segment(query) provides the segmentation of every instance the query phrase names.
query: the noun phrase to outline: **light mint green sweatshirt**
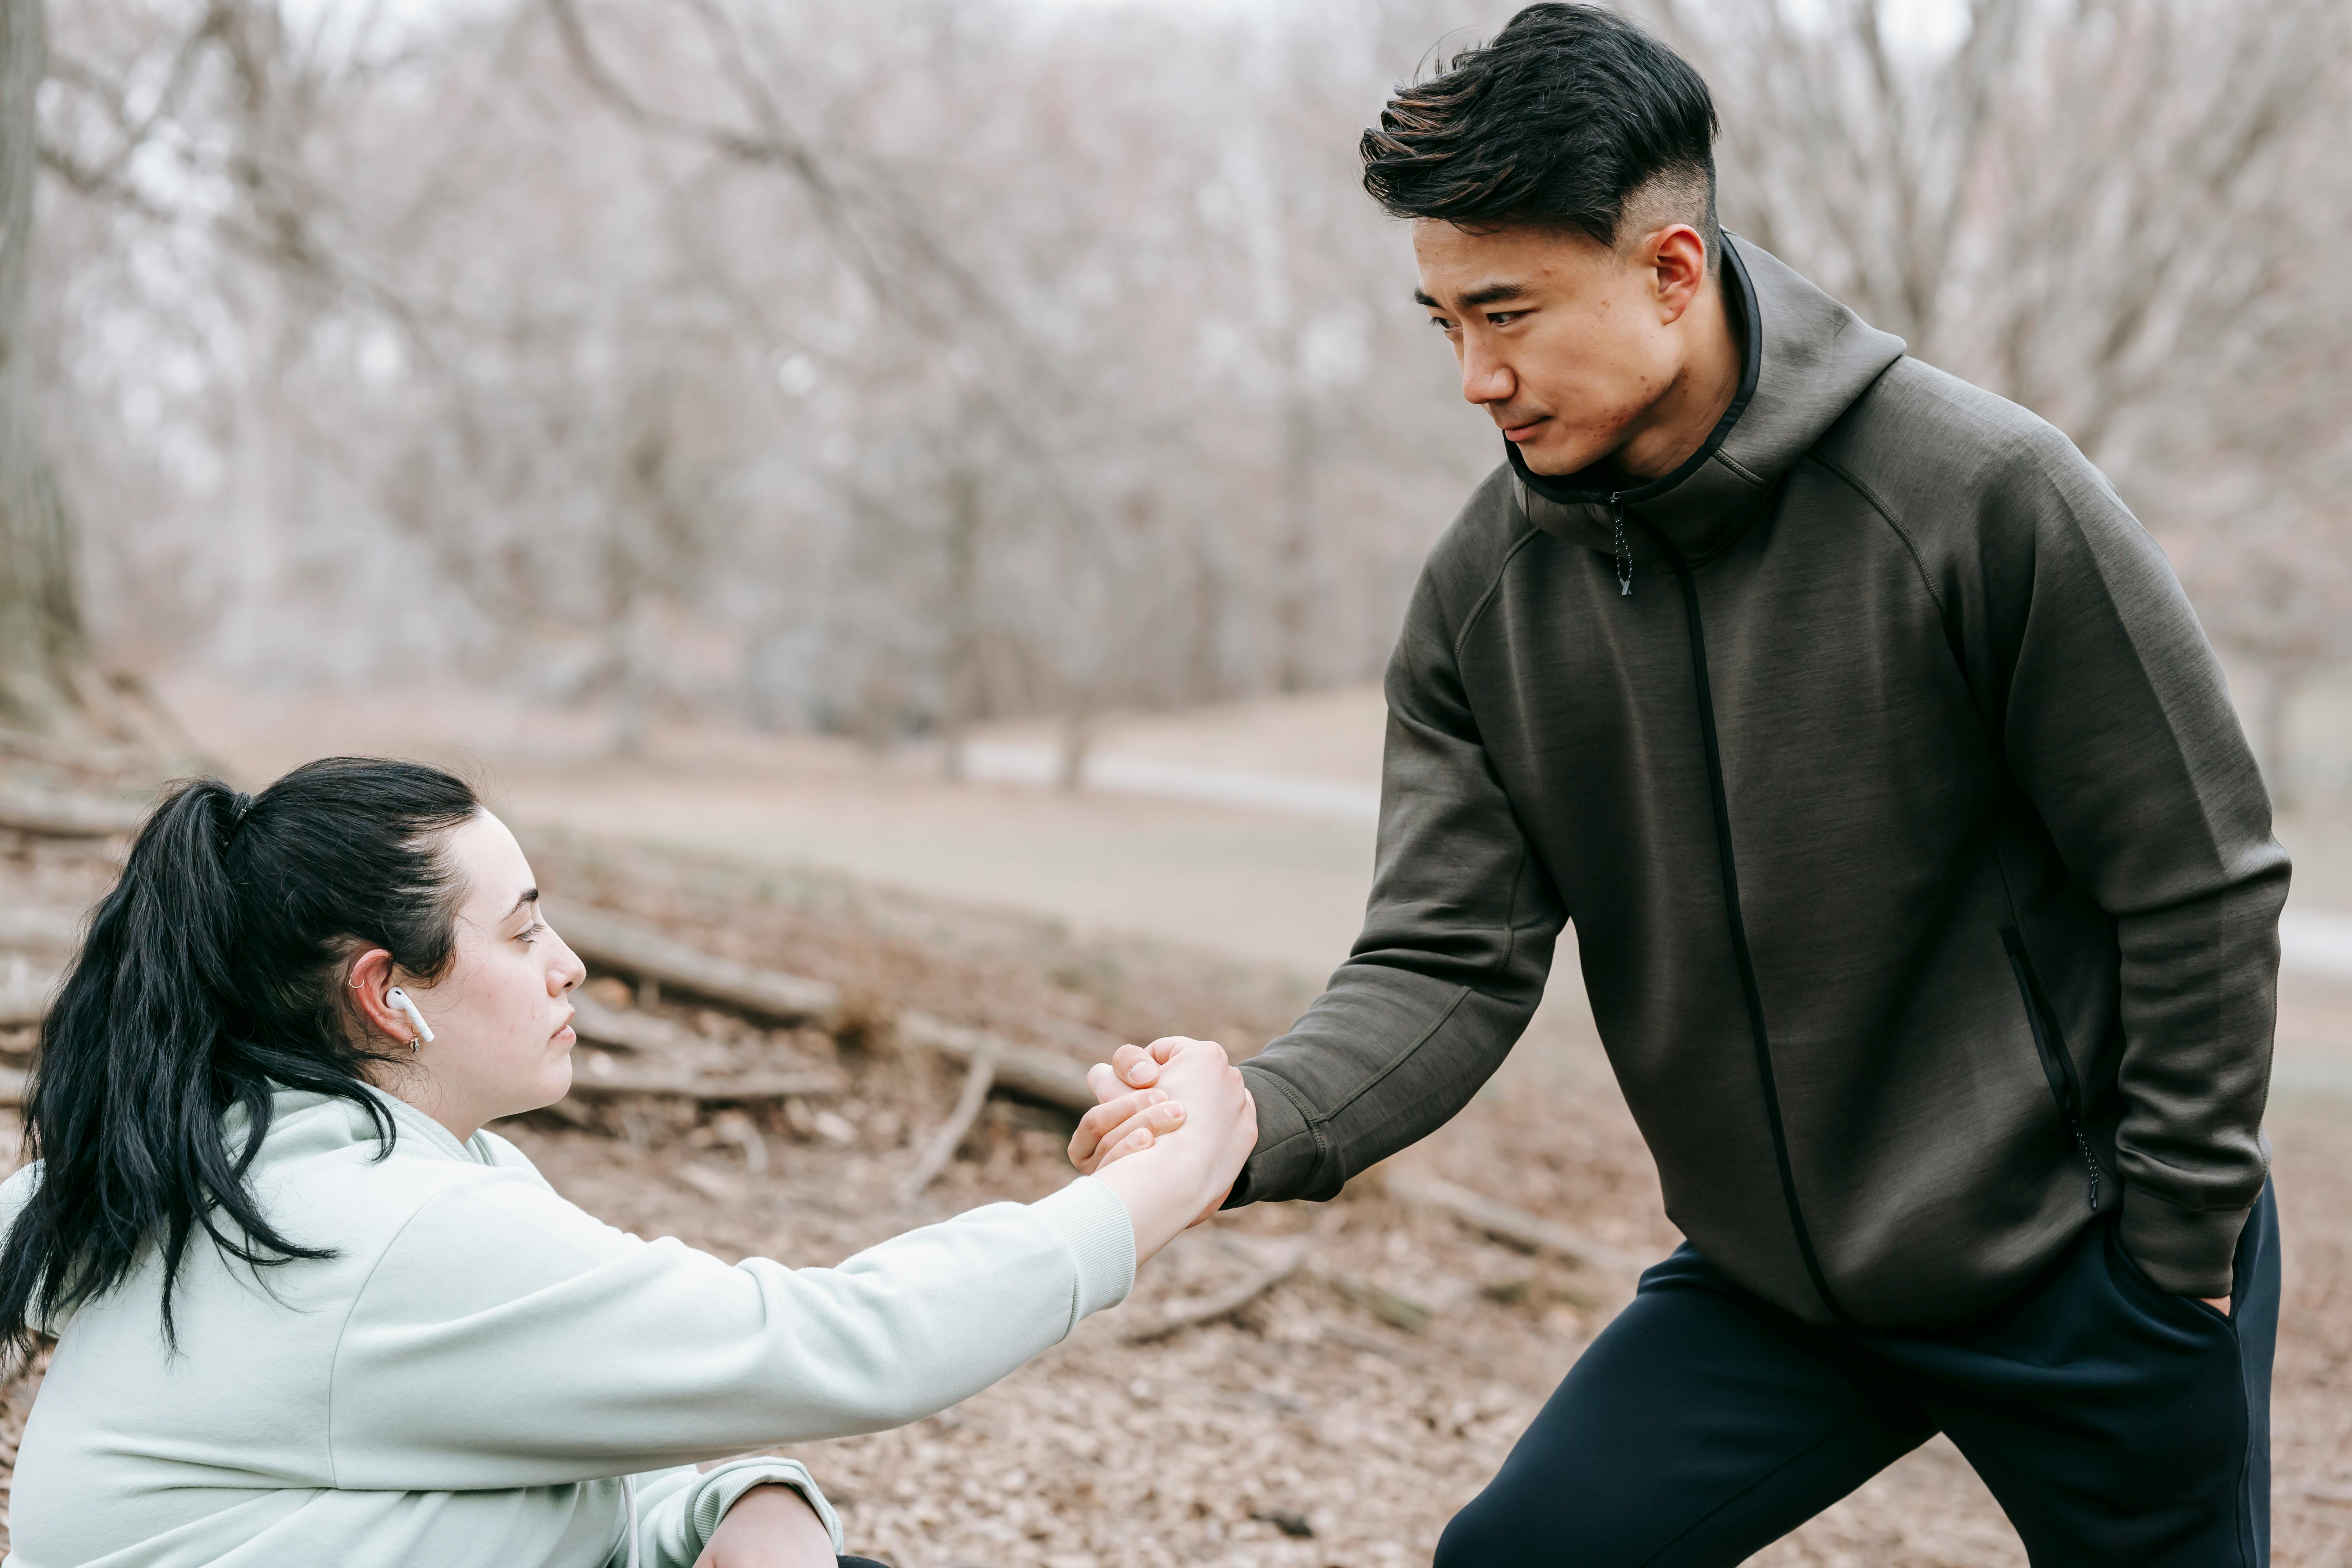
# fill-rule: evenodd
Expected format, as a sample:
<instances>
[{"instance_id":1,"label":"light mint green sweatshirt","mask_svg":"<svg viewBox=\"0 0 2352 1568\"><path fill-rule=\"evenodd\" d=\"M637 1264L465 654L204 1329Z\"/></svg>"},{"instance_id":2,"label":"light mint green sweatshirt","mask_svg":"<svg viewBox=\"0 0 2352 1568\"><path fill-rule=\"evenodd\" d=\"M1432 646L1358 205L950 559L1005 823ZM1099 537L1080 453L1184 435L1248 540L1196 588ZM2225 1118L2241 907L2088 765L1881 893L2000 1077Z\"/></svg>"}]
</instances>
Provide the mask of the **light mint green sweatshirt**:
<instances>
[{"instance_id":1,"label":"light mint green sweatshirt","mask_svg":"<svg viewBox=\"0 0 2352 1568\"><path fill-rule=\"evenodd\" d=\"M198 1237L173 1294L179 1352L167 1350L159 1315L160 1263L152 1258L121 1289L54 1324L59 1343L23 1436L10 1502L11 1568L688 1568L727 1507L751 1485L777 1480L801 1488L841 1543L837 1521L805 1469L789 1459L738 1459L699 1474L694 1464L766 1447L888 1428L953 1405L1064 1338L1083 1316L1124 1300L1135 1274L1134 1234L1124 1205L1108 1186L1083 1177L1039 1204L994 1204L892 1239L830 1268L796 1269L760 1258L731 1266L667 1237L650 1243L606 1226L560 1197L513 1144L485 1131L464 1142L407 1104L386 1098L399 1137L382 1162L369 1118L347 1101L283 1091L252 1174L257 1195L282 1235L336 1255L252 1271ZM0 1221L11 1221L40 1174L37 1164L0 1184Z\"/></svg>"}]
</instances>

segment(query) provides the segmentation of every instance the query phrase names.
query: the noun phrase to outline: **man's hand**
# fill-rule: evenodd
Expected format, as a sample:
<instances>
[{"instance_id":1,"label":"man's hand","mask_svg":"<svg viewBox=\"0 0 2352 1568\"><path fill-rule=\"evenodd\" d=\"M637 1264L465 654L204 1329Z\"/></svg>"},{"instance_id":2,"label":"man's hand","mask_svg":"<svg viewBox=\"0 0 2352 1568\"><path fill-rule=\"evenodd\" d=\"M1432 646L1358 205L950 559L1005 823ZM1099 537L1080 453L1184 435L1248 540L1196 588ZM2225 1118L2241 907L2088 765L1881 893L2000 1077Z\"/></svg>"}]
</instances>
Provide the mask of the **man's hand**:
<instances>
[{"instance_id":1,"label":"man's hand","mask_svg":"<svg viewBox=\"0 0 2352 1568\"><path fill-rule=\"evenodd\" d=\"M1108 1064L1097 1063L1087 1070L1087 1083L1101 1102L1084 1116L1069 1144L1069 1158L1082 1173L1092 1174L1111 1162L1150 1147L1156 1137L1181 1126L1187 1113L1183 1105L1156 1087L1161 1068L1189 1041L1181 1036L1157 1039L1148 1047L1122 1045Z\"/></svg>"},{"instance_id":2,"label":"man's hand","mask_svg":"<svg viewBox=\"0 0 2352 1568\"><path fill-rule=\"evenodd\" d=\"M2227 1318L2231 1311L2231 1298L2226 1297L2212 1299L2200 1299L2205 1304Z\"/></svg>"},{"instance_id":3,"label":"man's hand","mask_svg":"<svg viewBox=\"0 0 2352 1568\"><path fill-rule=\"evenodd\" d=\"M800 1491L783 1484L762 1484L744 1492L728 1510L696 1562L695 1568L835 1568L836 1558L828 1531Z\"/></svg>"}]
</instances>

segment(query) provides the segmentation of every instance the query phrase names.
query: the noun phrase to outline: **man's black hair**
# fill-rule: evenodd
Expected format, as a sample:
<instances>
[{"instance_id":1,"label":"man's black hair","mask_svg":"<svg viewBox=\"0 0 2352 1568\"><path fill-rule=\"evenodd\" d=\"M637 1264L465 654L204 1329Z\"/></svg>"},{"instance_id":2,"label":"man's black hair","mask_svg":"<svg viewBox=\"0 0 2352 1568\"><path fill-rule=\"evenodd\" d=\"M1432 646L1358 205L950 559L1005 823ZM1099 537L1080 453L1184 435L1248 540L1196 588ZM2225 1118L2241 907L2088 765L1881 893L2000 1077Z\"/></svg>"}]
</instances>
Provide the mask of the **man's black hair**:
<instances>
[{"instance_id":1,"label":"man's black hair","mask_svg":"<svg viewBox=\"0 0 2352 1568\"><path fill-rule=\"evenodd\" d=\"M1445 220L1474 230L1528 226L1577 233L1613 247L1632 198L1664 198L1661 210L1700 229L1713 267L1719 255L1712 144L1718 124L1706 83L1685 60L1638 26L1594 5L1547 3L1527 6L1485 46L1458 53L1431 79L1400 87L1360 144L1366 190L1394 216Z\"/></svg>"}]
</instances>

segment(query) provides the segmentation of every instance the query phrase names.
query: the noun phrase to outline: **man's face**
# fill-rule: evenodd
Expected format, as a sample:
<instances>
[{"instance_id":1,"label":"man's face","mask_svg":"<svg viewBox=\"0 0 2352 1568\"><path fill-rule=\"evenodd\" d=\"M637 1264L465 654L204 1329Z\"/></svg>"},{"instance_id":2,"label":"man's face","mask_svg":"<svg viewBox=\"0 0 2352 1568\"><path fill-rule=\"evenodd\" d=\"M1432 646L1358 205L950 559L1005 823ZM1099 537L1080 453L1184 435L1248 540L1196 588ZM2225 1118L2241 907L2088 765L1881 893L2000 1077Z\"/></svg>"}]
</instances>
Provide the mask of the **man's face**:
<instances>
[{"instance_id":1,"label":"man's face","mask_svg":"<svg viewBox=\"0 0 2352 1568\"><path fill-rule=\"evenodd\" d=\"M1637 424L1681 374L1685 345L1673 328L1682 310L1671 279L1662 279L1652 244L1612 247L1584 237L1519 228L1475 235L1438 220L1417 220L1412 227L1421 286L1416 297L1452 344L1462 367L1464 398L1486 410L1537 474L1574 474L1626 445Z\"/></svg>"}]
</instances>

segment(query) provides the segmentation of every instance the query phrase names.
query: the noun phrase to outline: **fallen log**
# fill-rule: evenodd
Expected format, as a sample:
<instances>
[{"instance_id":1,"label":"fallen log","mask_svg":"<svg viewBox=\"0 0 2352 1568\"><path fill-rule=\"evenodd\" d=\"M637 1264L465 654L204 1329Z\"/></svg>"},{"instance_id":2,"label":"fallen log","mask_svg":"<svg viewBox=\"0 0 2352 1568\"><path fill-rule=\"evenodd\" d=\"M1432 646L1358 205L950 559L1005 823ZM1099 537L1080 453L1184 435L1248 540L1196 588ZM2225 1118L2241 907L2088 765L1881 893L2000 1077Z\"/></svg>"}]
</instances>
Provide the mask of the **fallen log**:
<instances>
[{"instance_id":1,"label":"fallen log","mask_svg":"<svg viewBox=\"0 0 2352 1568\"><path fill-rule=\"evenodd\" d=\"M919 1010L908 1010L898 1016L895 1029L901 1047L927 1050L965 1068L983 1054L993 1055L993 1088L1082 1113L1097 1102L1086 1082L1086 1065L1060 1053L1023 1046L990 1033L955 1025Z\"/></svg>"},{"instance_id":2,"label":"fallen log","mask_svg":"<svg viewBox=\"0 0 2352 1568\"><path fill-rule=\"evenodd\" d=\"M838 1025L843 1009L840 989L827 982L756 967L717 956L608 912L569 904L551 912L551 923L578 955L592 966L617 971L785 1024L813 1022L830 1030Z\"/></svg>"},{"instance_id":3,"label":"fallen log","mask_svg":"<svg viewBox=\"0 0 2352 1568\"><path fill-rule=\"evenodd\" d=\"M1385 1186L1389 1194L1408 1205L1442 1211L1476 1230L1528 1250L1549 1251L1580 1264L1604 1270L1638 1274L1651 1261L1580 1235L1561 1226L1441 1178L1402 1172L1386 1173Z\"/></svg>"},{"instance_id":4,"label":"fallen log","mask_svg":"<svg viewBox=\"0 0 2352 1568\"><path fill-rule=\"evenodd\" d=\"M705 1102L753 1102L797 1098L820 1098L839 1095L847 1088L843 1075L819 1071L748 1074L736 1078L701 1077L616 1069L607 1073L575 1071L571 1094L582 1098L609 1098L636 1095L689 1100Z\"/></svg>"},{"instance_id":5,"label":"fallen log","mask_svg":"<svg viewBox=\"0 0 2352 1568\"><path fill-rule=\"evenodd\" d=\"M1338 1297L1405 1333L1422 1333L1433 1315L1433 1310L1370 1281L1331 1272L1318 1272L1318 1277Z\"/></svg>"},{"instance_id":6,"label":"fallen log","mask_svg":"<svg viewBox=\"0 0 2352 1568\"><path fill-rule=\"evenodd\" d=\"M76 916L64 911L36 906L0 906L0 950L62 954L74 951L80 940L80 921Z\"/></svg>"},{"instance_id":7,"label":"fallen log","mask_svg":"<svg viewBox=\"0 0 2352 1568\"><path fill-rule=\"evenodd\" d=\"M574 991L572 999L574 1009L572 1026L581 1041L650 1055L674 1054L702 1046L705 1042L690 1030L666 1017L608 1007L583 991Z\"/></svg>"},{"instance_id":8,"label":"fallen log","mask_svg":"<svg viewBox=\"0 0 2352 1568\"><path fill-rule=\"evenodd\" d=\"M55 973L26 971L19 966L10 965L13 974L0 970L0 1027L12 1027L40 1022L52 1001L61 976Z\"/></svg>"},{"instance_id":9,"label":"fallen log","mask_svg":"<svg viewBox=\"0 0 2352 1568\"><path fill-rule=\"evenodd\" d=\"M1293 1245L1263 1268L1220 1292L1167 1302L1156 1320L1139 1326L1125 1335L1129 1344L1142 1344L1168 1337L1184 1330L1229 1317L1296 1273L1307 1258L1309 1247L1302 1242Z\"/></svg>"},{"instance_id":10,"label":"fallen log","mask_svg":"<svg viewBox=\"0 0 2352 1568\"><path fill-rule=\"evenodd\" d=\"M65 838L109 838L134 833L149 815L144 808L95 796L35 794L22 791L0 792L0 827L35 836Z\"/></svg>"},{"instance_id":11,"label":"fallen log","mask_svg":"<svg viewBox=\"0 0 2352 1568\"><path fill-rule=\"evenodd\" d=\"M972 1058L956 1106L928 1144L917 1164L901 1182L897 1195L902 1204L912 1200L946 1167L982 1110L995 1078L996 1051L983 1047Z\"/></svg>"}]
</instances>

